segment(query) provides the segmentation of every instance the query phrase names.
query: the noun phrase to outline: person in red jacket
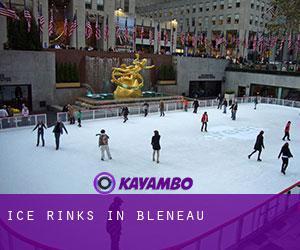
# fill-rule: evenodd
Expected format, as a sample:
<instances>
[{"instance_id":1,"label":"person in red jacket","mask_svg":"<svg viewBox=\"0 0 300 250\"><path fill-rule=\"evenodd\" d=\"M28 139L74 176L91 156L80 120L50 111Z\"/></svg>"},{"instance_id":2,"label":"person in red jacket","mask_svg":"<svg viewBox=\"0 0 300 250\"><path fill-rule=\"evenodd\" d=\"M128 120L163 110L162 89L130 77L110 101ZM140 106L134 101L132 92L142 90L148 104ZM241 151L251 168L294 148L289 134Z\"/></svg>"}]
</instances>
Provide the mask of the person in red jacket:
<instances>
[{"instance_id":1,"label":"person in red jacket","mask_svg":"<svg viewBox=\"0 0 300 250\"><path fill-rule=\"evenodd\" d=\"M208 116L207 112L204 112L204 114L202 116L201 120L202 124L201 131L202 133L204 128L206 133L207 131L207 126L208 120Z\"/></svg>"},{"instance_id":2,"label":"person in red jacket","mask_svg":"<svg viewBox=\"0 0 300 250\"><path fill-rule=\"evenodd\" d=\"M285 138L289 139L287 140L290 141L290 132L289 134L290 131L291 121L288 121L285 127L285 131L284 129L285 134L283 138L281 139L285 141Z\"/></svg>"}]
</instances>

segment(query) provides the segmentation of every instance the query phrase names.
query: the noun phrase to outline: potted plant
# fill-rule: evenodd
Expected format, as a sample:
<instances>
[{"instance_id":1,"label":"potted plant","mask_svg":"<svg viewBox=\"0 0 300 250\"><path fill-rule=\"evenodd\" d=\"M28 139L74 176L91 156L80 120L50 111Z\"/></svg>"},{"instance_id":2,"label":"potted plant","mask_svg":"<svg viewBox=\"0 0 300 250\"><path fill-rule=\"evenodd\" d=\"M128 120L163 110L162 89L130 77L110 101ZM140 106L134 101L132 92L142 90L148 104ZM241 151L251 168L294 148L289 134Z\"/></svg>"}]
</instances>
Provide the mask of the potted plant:
<instances>
[{"instance_id":1,"label":"potted plant","mask_svg":"<svg viewBox=\"0 0 300 250\"><path fill-rule=\"evenodd\" d=\"M235 98L235 91L231 90L229 90L225 91L225 93L224 97L225 97L227 101L232 100L232 102Z\"/></svg>"}]
</instances>

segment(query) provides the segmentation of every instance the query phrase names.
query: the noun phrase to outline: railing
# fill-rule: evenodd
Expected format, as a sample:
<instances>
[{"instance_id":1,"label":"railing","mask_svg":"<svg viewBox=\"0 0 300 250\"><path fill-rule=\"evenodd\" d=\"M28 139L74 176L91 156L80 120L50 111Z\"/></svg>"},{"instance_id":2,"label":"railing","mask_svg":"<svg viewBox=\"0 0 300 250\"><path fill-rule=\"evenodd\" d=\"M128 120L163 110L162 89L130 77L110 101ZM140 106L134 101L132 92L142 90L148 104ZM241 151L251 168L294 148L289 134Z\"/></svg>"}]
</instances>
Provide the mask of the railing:
<instances>
[{"instance_id":1,"label":"railing","mask_svg":"<svg viewBox=\"0 0 300 250\"><path fill-rule=\"evenodd\" d=\"M212 250L233 249L237 249L236 246L242 242L248 239L249 236L257 232L270 223L275 221L283 215L289 210L294 207L298 208L300 201L300 182L299 182L288 188L259 205L255 207L243 214L195 238L172 247L165 248L169 250L195 250L208 249ZM290 199L290 194L298 196L292 197L296 199Z\"/></svg>"},{"instance_id":2,"label":"railing","mask_svg":"<svg viewBox=\"0 0 300 250\"><path fill-rule=\"evenodd\" d=\"M38 114L36 115L29 115L28 117L18 116L2 118L0 118L0 129L14 128L30 126L35 126L38 122L39 121L43 121L46 125L47 123L47 115L45 114Z\"/></svg>"}]
</instances>

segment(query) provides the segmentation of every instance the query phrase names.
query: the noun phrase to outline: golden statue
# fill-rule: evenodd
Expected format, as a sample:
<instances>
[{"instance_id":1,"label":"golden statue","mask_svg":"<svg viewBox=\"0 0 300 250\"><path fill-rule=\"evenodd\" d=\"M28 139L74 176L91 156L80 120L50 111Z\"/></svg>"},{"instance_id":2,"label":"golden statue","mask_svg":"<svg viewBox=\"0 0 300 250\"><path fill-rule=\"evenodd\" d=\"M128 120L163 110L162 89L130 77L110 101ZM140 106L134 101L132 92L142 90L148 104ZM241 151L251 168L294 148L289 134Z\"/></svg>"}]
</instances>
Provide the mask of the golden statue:
<instances>
[{"instance_id":1,"label":"golden statue","mask_svg":"<svg viewBox=\"0 0 300 250\"><path fill-rule=\"evenodd\" d=\"M127 66L126 64L122 64L119 68L113 68L111 81L117 85L116 91L115 89L114 94L115 99L126 98L131 98L142 97L142 92L141 90L144 85L144 81L143 78L139 72L144 69L152 69L155 65L147 66L146 67L147 59L139 60L139 54L135 54L136 58L134 60L132 65Z\"/></svg>"}]
</instances>

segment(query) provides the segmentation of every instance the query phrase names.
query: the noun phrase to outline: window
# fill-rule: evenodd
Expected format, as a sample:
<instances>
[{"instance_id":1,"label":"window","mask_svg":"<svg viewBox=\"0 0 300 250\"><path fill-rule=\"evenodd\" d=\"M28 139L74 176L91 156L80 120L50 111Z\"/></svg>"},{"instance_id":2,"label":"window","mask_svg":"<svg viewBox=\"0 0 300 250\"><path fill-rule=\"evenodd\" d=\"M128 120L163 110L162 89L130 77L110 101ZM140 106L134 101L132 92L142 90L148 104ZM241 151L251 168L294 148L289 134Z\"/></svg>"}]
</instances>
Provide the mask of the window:
<instances>
[{"instance_id":1,"label":"window","mask_svg":"<svg viewBox=\"0 0 300 250\"><path fill-rule=\"evenodd\" d=\"M260 27L263 27L264 26L262 20L260 23Z\"/></svg>"},{"instance_id":2,"label":"window","mask_svg":"<svg viewBox=\"0 0 300 250\"><path fill-rule=\"evenodd\" d=\"M256 10L258 11L260 8L260 3L261 2L257 1Z\"/></svg>"},{"instance_id":3,"label":"window","mask_svg":"<svg viewBox=\"0 0 300 250\"><path fill-rule=\"evenodd\" d=\"M189 14L190 12L189 6L187 6L186 13Z\"/></svg>"},{"instance_id":4,"label":"window","mask_svg":"<svg viewBox=\"0 0 300 250\"><path fill-rule=\"evenodd\" d=\"M223 19L224 19L223 15L220 15L219 18L219 25L223 25L224 21Z\"/></svg>"},{"instance_id":5,"label":"window","mask_svg":"<svg viewBox=\"0 0 300 250\"><path fill-rule=\"evenodd\" d=\"M231 9L232 7L232 0L228 0L228 9Z\"/></svg>"},{"instance_id":6,"label":"window","mask_svg":"<svg viewBox=\"0 0 300 250\"><path fill-rule=\"evenodd\" d=\"M216 25L216 17L214 15L212 18L212 25Z\"/></svg>"},{"instance_id":7,"label":"window","mask_svg":"<svg viewBox=\"0 0 300 250\"><path fill-rule=\"evenodd\" d=\"M227 24L231 24L231 19L232 19L231 15L228 15L227 18Z\"/></svg>"},{"instance_id":8,"label":"window","mask_svg":"<svg viewBox=\"0 0 300 250\"><path fill-rule=\"evenodd\" d=\"M208 1L206 4L206 11L209 12L210 8L209 4L210 6L210 3Z\"/></svg>"},{"instance_id":9,"label":"window","mask_svg":"<svg viewBox=\"0 0 300 250\"><path fill-rule=\"evenodd\" d=\"M264 12L265 7L265 3L262 3L261 10L261 12Z\"/></svg>"},{"instance_id":10,"label":"window","mask_svg":"<svg viewBox=\"0 0 300 250\"><path fill-rule=\"evenodd\" d=\"M251 9L254 9L254 0L251 0Z\"/></svg>"},{"instance_id":11,"label":"window","mask_svg":"<svg viewBox=\"0 0 300 250\"><path fill-rule=\"evenodd\" d=\"M213 10L216 10L217 8L217 4L216 0L214 0L213 5Z\"/></svg>"},{"instance_id":12,"label":"window","mask_svg":"<svg viewBox=\"0 0 300 250\"><path fill-rule=\"evenodd\" d=\"M183 15L184 13L184 7L181 7L181 9L180 14Z\"/></svg>"},{"instance_id":13,"label":"window","mask_svg":"<svg viewBox=\"0 0 300 250\"><path fill-rule=\"evenodd\" d=\"M200 4L199 7L199 12L203 12L203 4Z\"/></svg>"},{"instance_id":14,"label":"window","mask_svg":"<svg viewBox=\"0 0 300 250\"><path fill-rule=\"evenodd\" d=\"M198 26L202 27L202 18L199 17L198 20Z\"/></svg>"},{"instance_id":15,"label":"window","mask_svg":"<svg viewBox=\"0 0 300 250\"><path fill-rule=\"evenodd\" d=\"M224 8L224 0L222 0L220 3L220 9L223 10Z\"/></svg>"},{"instance_id":16,"label":"window","mask_svg":"<svg viewBox=\"0 0 300 250\"><path fill-rule=\"evenodd\" d=\"M240 0L236 0L236 8L239 8L240 6Z\"/></svg>"},{"instance_id":17,"label":"window","mask_svg":"<svg viewBox=\"0 0 300 250\"><path fill-rule=\"evenodd\" d=\"M129 11L129 0L124 0L124 12L128 13Z\"/></svg>"},{"instance_id":18,"label":"window","mask_svg":"<svg viewBox=\"0 0 300 250\"><path fill-rule=\"evenodd\" d=\"M87 9L91 9L92 8L92 4L91 0L85 0L85 8Z\"/></svg>"},{"instance_id":19,"label":"window","mask_svg":"<svg viewBox=\"0 0 300 250\"><path fill-rule=\"evenodd\" d=\"M186 26L189 27L190 26L190 22L189 18L186 18Z\"/></svg>"},{"instance_id":20,"label":"window","mask_svg":"<svg viewBox=\"0 0 300 250\"><path fill-rule=\"evenodd\" d=\"M206 29L208 26L209 18L207 17L205 17L205 25Z\"/></svg>"},{"instance_id":21,"label":"window","mask_svg":"<svg viewBox=\"0 0 300 250\"><path fill-rule=\"evenodd\" d=\"M258 18L259 20L258 16L256 16L255 21L255 26L258 26Z\"/></svg>"},{"instance_id":22,"label":"window","mask_svg":"<svg viewBox=\"0 0 300 250\"><path fill-rule=\"evenodd\" d=\"M195 13L196 13L196 5L193 5L193 9L192 12Z\"/></svg>"},{"instance_id":23,"label":"window","mask_svg":"<svg viewBox=\"0 0 300 250\"><path fill-rule=\"evenodd\" d=\"M195 25L195 17L192 17L192 27L196 26Z\"/></svg>"},{"instance_id":24,"label":"window","mask_svg":"<svg viewBox=\"0 0 300 250\"><path fill-rule=\"evenodd\" d=\"M239 24L239 14L235 14L234 22L235 24Z\"/></svg>"},{"instance_id":25,"label":"window","mask_svg":"<svg viewBox=\"0 0 300 250\"><path fill-rule=\"evenodd\" d=\"M250 18L249 24L252 25L253 25L253 15L251 15Z\"/></svg>"},{"instance_id":26,"label":"window","mask_svg":"<svg viewBox=\"0 0 300 250\"><path fill-rule=\"evenodd\" d=\"M104 0L97 0L97 10L99 11L103 11L104 9Z\"/></svg>"}]
</instances>

